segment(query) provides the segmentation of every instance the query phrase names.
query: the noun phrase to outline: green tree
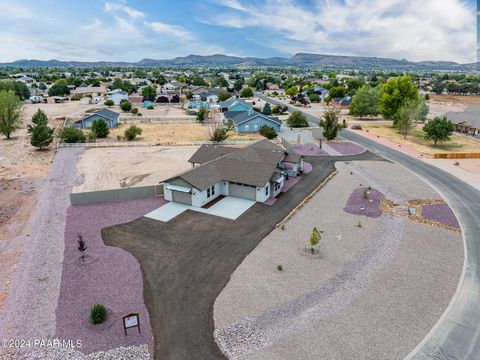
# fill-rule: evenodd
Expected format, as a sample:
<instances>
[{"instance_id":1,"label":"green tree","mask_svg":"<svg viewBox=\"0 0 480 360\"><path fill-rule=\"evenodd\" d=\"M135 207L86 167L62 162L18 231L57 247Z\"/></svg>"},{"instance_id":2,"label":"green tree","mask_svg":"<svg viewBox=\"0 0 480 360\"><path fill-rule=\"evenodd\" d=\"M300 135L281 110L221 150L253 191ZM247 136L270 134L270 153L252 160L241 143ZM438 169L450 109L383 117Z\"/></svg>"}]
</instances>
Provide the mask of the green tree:
<instances>
[{"instance_id":1,"label":"green tree","mask_svg":"<svg viewBox=\"0 0 480 360\"><path fill-rule=\"evenodd\" d=\"M272 110L270 104L271 103L266 102L263 108L262 113L267 116L272 115Z\"/></svg>"},{"instance_id":2,"label":"green tree","mask_svg":"<svg viewBox=\"0 0 480 360\"><path fill-rule=\"evenodd\" d=\"M186 79L185 75L180 75L177 77L177 81L180 82L186 83L187 80Z\"/></svg>"},{"instance_id":3,"label":"green tree","mask_svg":"<svg viewBox=\"0 0 480 360\"><path fill-rule=\"evenodd\" d=\"M248 87L243 88L240 92L240 97L244 98L248 98L253 97L254 94L252 88L248 86Z\"/></svg>"},{"instance_id":4,"label":"green tree","mask_svg":"<svg viewBox=\"0 0 480 360\"><path fill-rule=\"evenodd\" d=\"M438 144L436 143L450 140L450 136L454 130L454 125L445 117L435 117L434 119L429 121L423 128L423 130L425 133L424 137L426 140L433 141L435 147Z\"/></svg>"},{"instance_id":5,"label":"green tree","mask_svg":"<svg viewBox=\"0 0 480 360\"><path fill-rule=\"evenodd\" d=\"M62 96L69 95L70 93L70 91L67 85L59 84L54 84L48 91L48 95L51 96Z\"/></svg>"},{"instance_id":6,"label":"green tree","mask_svg":"<svg viewBox=\"0 0 480 360\"><path fill-rule=\"evenodd\" d=\"M120 107L124 112L128 112L132 109L132 105L131 102L125 99L122 99L120 103Z\"/></svg>"},{"instance_id":7,"label":"green tree","mask_svg":"<svg viewBox=\"0 0 480 360\"><path fill-rule=\"evenodd\" d=\"M336 86L329 89L329 94L326 100L328 104L332 99L337 98L341 98L345 97L346 93L346 89L342 86Z\"/></svg>"},{"instance_id":8,"label":"green tree","mask_svg":"<svg viewBox=\"0 0 480 360\"><path fill-rule=\"evenodd\" d=\"M245 80L243 79L239 79L234 82L233 89L238 92L239 90L240 92L245 82Z\"/></svg>"},{"instance_id":9,"label":"green tree","mask_svg":"<svg viewBox=\"0 0 480 360\"><path fill-rule=\"evenodd\" d=\"M231 96L232 95L228 92L223 91L219 93L218 98L219 101L224 101L230 98Z\"/></svg>"},{"instance_id":10,"label":"green tree","mask_svg":"<svg viewBox=\"0 0 480 360\"><path fill-rule=\"evenodd\" d=\"M309 98L310 102L319 102L320 100L320 96L317 94L313 93L309 95Z\"/></svg>"},{"instance_id":11,"label":"green tree","mask_svg":"<svg viewBox=\"0 0 480 360\"><path fill-rule=\"evenodd\" d=\"M157 93L156 90L156 88L150 85L145 87L144 87L142 91L143 100L151 101L155 101Z\"/></svg>"},{"instance_id":12,"label":"green tree","mask_svg":"<svg viewBox=\"0 0 480 360\"><path fill-rule=\"evenodd\" d=\"M197 86L208 86L208 84L201 76L195 75L197 76L193 76L190 81L192 85Z\"/></svg>"},{"instance_id":13,"label":"green tree","mask_svg":"<svg viewBox=\"0 0 480 360\"><path fill-rule=\"evenodd\" d=\"M143 131L141 128L134 125L131 125L130 127L125 130L124 134L125 138L129 141L134 140L137 136L141 135Z\"/></svg>"},{"instance_id":14,"label":"green tree","mask_svg":"<svg viewBox=\"0 0 480 360\"><path fill-rule=\"evenodd\" d=\"M13 91L17 97L18 97L22 100L28 99L30 95L30 91L27 86L23 82L17 81L13 81L7 80L9 81L0 81L0 91Z\"/></svg>"},{"instance_id":15,"label":"green tree","mask_svg":"<svg viewBox=\"0 0 480 360\"><path fill-rule=\"evenodd\" d=\"M290 87L285 91L285 94L288 96L296 96L298 93L298 87L294 85Z\"/></svg>"},{"instance_id":16,"label":"green tree","mask_svg":"<svg viewBox=\"0 0 480 360\"><path fill-rule=\"evenodd\" d=\"M419 121L425 122L427 118L429 111L430 110L426 100L426 96L424 97L419 97L417 104L417 115L416 120L421 120Z\"/></svg>"},{"instance_id":17,"label":"green tree","mask_svg":"<svg viewBox=\"0 0 480 360\"><path fill-rule=\"evenodd\" d=\"M295 110L287 119L287 124L288 126L293 128L302 127L308 127L309 123L307 118L302 112L296 111Z\"/></svg>"},{"instance_id":18,"label":"green tree","mask_svg":"<svg viewBox=\"0 0 480 360\"><path fill-rule=\"evenodd\" d=\"M97 119L92 122L91 129L96 134L98 138L103 138L107 137L110 131L108 126L105 120L103 119Z\"/></svg>"},{"instance_id":19,"label":"green tree","mask_svg":"<svg viewBox=\"0 0 480 360\"><path fill-rule=\"evenodd\" d=\"M31 132L31 138L30 142L32 146L36 147L41 150L47 147L53 141L53 137L54 129L47 126L47 124L40 123L32 127Z\"/></svg>"},{"instance_id":20,"label":"green tree","mask_svg":"<svg viewBox=\"0 0 480 360\"><path fill-rule=\"evenodd\" d=\"M388 81L381 87L380 98L379 111L385 119L394 119L399 110L409 101L418 101L418 90L409 76L403 76L388 79Z\"/></svg>"},{"instance_id":21,"label":"green tree","mask_svg":"<svg viewBox=\"0 0 480 360\"><path fill-rule=\"evenodd\" d=\"M209 110L205 108L201 108L198 112L196 118L198 122L203 123L208 116L209 112Z\"/></svg>"},{"instance_id":22,"label":"green tree","mask_svg":"<svg viewBox=\"0 0 480 360\"><path fill-rule=\"evenodd\" d=\"M414 121L418 113L418 102L414 100L409 100L403 104L397 112L395 116L395 125L401 135L403 133L405 140L410 130L414 127Z\"/></svg>"},{"instance_id":23,"label":"green tree","mask_svg":"<svg viewBox=\"0 0 480 360\"><path fill-rule=\"evenodd\" d=\"M379 100L379 96L378 91L374 88L372 88L368 85L364 85L358 89L356 93L353 97L351 105L349 107L350 115L355 116L361 117L370 116L374 116L378 115Z\"/></svg>"},{"instance_id":24,"label":"green tree","mask_svg":"<svg viewBox=\"0 0 480 360\"><path fill-rule=\"evenodd\" d=\"M73 127L66 127L62 132L61 137L62 141L66 143L81 143L85 142L86 138L85 135L81 129Z\"/></svg>"},{"instance_id":25,"label":"green tree","mask_svg":"<svg viewBox=\"0 0 480 360\"><path fill-rule=\"evenodd\" d=\"M210 141L221 143L229 137L228 131L230 130L225 126L221 125L217 125L211 130Z\"/></svg>"},{"instance_id":26,"label":"green tree","mask_svg":"<svg viewBox=\"0 0 480 360\"><path fill-rule=\"evenodd\" d=\"M13 91L0 91L0 133L4 135L9 139L10 139L11 134L20 128L22 124L22 110L23 102L19 98Z\"/></svg>"},{"instance_id":27,"label":"green tree","mask_svg":"<svg viewBox=\"0 0 480 360\"><path fill-rule=\"evenodd\" d=\"M32 125L28 125L28 133L31 133L34 126L44 124L42 125L47 125L48 123L48 118L44 111L40 110L42 109L37 109L37 110L33 116L32 117L32 121L33 127Z\"/></svg>"},{"instance_id":28,"label":"green tree","mask_svg":"<svg viewBox=\"0 0 480 360\"><path fill-rule=\"evenodd\" d=\"M113 100L109 99L105 101L104 104L105 105L111 107L109 106L114 106L114 104Z\"/></svg>"},{"instance_id":29,"label":"green tree","mask_svg":"<svg viewBox=\"0 0 480 360\"><path fill-rule=\"evenodd\" d=\"M339 130L340 132L344 127L344 125L339 123L339 111L336 109L329 109L323 114L323 118L320 122L320 125L323 129L323 134L324 138L330 141L336 138Z\"/></svg>"}]
</instances>

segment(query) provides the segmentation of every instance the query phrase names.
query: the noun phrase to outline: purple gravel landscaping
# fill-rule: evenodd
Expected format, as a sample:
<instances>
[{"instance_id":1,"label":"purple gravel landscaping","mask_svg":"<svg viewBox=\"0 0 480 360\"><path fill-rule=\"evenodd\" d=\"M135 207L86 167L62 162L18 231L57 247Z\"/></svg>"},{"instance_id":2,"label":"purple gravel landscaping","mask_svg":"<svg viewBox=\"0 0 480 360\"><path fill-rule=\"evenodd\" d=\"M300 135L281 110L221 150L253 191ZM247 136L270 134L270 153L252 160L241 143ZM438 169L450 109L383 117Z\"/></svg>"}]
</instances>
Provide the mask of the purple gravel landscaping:
<instances>
[{"instance_id":1,"label":"purple gravel landscaping","mask_svg":"<svg viewBox=\"0 0 480 360\"><path fill-rule=\"evenodd\" d=\"M342 154L343 155L355 155L363 153L366 151L365 148L359 146L353 143L349 142L333 142L327 144L336 151Z\"/></svg>"},{"instance_id":2,"label":"purple gravel landscaping","mask_svg":"<svg viewBox=\"0 0 480 360\"><path fill-rule=\"evenodd\" d=\"M456 228L460 229L459 223L453 212L447 203L438 203L436 204L430 204L422 205L421 214L424 219L437 222Z\"/></svg>"},{"instance_id":3,"label":"purple gravel landscaping","mask_svg":"<svg viewBox=\"0 0 480 360\"><path fill-rule=\"evenodd\" d=\"M294 153L298 155L309 156L329 156L329 154L325 151L320 149L318 145L314 144L295 144L294 146L293 144Z\"/></svg>"},{"instance_id":4,"label":"purple gravel landscaping","mask_svg":"<svg viewBox=\"0 0 480 360\"><path fill-rule=\"evenodd\" d=\"M68 209L65 233L65 248L60 295L56 315L56 337L66 339L82 339L81 352L88 353L126 346L148 344L153 354L153 342L148 313L143 301L143 284L142 275L138 261L129 253L119 248L104 246L100 229L114 225L129 222L165 204L164 198L149 198L139 200L115 202L102 204L72 206ZM98 325L92 325L89 318L91 305L102 303L107 307L108 317L105 323ZM123 333L122 317L132 312L140 314L141 335L136 328L128 330L128 337ZM77 247L77 233L82 234L87 247L85 259L83 263Z\"/></svg>"},{"instance_id":5,"label":"purple gravel landscaping","mask_svg":"<svg viewBox=\"0 0 480 360\"><path fill-rule=\"evenodd\" d=\"M369 190L365 187L359 187L354 190L350 196L344 209L343 210L348 213L358 215L364 215L368 217L377 218L381 216L382 212L379 207L381 200L385 197L382 193L377 190L373 189ZM364 194L367 189L368 193L367 197L366 199Z\"/></svg>"}]
</instances>

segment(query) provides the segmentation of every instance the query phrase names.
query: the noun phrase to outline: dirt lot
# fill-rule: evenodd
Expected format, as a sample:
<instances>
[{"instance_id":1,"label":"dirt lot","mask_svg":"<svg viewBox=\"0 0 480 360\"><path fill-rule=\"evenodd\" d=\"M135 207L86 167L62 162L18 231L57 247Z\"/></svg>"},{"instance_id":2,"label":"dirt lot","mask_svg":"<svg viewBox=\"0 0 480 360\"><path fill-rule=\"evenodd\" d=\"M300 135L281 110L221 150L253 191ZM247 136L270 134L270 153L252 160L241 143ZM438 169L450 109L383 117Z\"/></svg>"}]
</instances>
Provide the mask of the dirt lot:
<instances>
[{"instance_id":1,"label":"dirt lot","mask_svg":"<svg viewBox=\"0 0 480 360\"><path fill-rule=\"evenodd\" d=\"M80 192L122 188L126 187L152 185L157 184L161 181L178 174L188 169L192 166L187 161L198 147L141 147L139 148L110 148L88 149L81 156L77 164L78 174L83 175L86 181L83 184L74 188L73 192Z\"/></svg>"},{"instance_id":2,"label":"dirt lot","mask_svg":"<svg viewBox=\"0 0 480 360\"><path fill-rule=\"evenodd\" d=\"M389 124L362 124L363 129L367 130L371 133L388 139L399 144L412 146L416 150L425 154L445 153L466 152L480 152L480 141L467 136L452 135L450 141L443 143L439 143L435 148L432 142L426 141L422 130L423 125L417 125L415 129L412 129L406 140L399 132Z\"/></svg>"},{"instance_id":3,"label":"dirt lot","mask_svg":"<svg viewBox=\"0 0 480 360\"><path fill-rule=\"evenodd\" d=\"M0 136L0 308L7 297L10 282L18 260L22 253L30 220L36 205L38 197L43 187L42 180L47 174L55 152L53 146L43 151L37 151L30 144L26 126L31 123L31 118L38 108L42 109L48 116L50 125L58 129L62 126L64 117L83 111L92 107L76 102L69 102L62 104L24 104L24 122L22 128L13 134L10 140Z\"/></svg>"},{"instance_id":4,"label":"dirt lot","mask_svg":"<svg viewBox=\"0 0 480 360\"><path fill-rule=\"evenodd\" d=\"M475 104L480 104L480 96L466 96L444 95L438 95L432 94L431 93L430 98L431 101L447 103L458 104L470 105Z\"/></svg>"},{"instance_id":5,"label":"dirt lot","mask_svg":"<svg viewBox=\"0 0 480 360\"><path fill-rule=\"evenodd\" d=\"M460 164L459 166L465 170L475 174L480 174L480 159L458 159L460 160L455 160Z\"/></svg>"},{"instance_id":6,"label":"dirt lot","mask_svg":"<svg viewBox=\"0 0 480 360\"><path fill-rule=\"evenodd\" d=\"M173 105L156 105L153 110L147 109L141 106L136 106L140 113L142 113L142 117L138 117L141 118L168 118L196 118L193 116L187 115L184 109L179 106ZM133 115L125 112L118 106L109 107L110 110L120 113L121 118L128 117L136 118ZM136 104L132 104L134 108Z\"/></svg>"}]
</instances>

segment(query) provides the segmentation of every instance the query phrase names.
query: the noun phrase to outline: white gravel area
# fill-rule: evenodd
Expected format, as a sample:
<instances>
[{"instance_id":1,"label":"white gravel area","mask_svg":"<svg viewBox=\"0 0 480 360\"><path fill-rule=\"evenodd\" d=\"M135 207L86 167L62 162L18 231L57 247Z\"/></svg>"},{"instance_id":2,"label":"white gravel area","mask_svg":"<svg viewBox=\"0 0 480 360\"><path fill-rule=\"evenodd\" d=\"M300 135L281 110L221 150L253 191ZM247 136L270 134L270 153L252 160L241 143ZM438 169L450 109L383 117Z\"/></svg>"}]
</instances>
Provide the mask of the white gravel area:
<instances>
[{"instance_id":1,"label":"white gravel area","mask_svg":"<svg viewBox=\"0 0 480 360\"><path fill-rule=\"evenodd\" d=\"M277 229L264 239L236 270L214 304L215 337L220 347L229 358L268 359L349 359L396 359L406 355L424 336L443 312L455 290L461 272L463 256L461 235L427 225L410 222L404 217L394 217L384 214L377 219L348 214L342 210L351 192L361 184L371 186L384 194L386 198L401 203L412 198L440 198L421 180L397 165L384 161L367 161L350 163L337 163L339 173L288 222L284 230ZM321 257L306 256L302 251L309 238L313 225L325 231L320 243ZM283 272L276 269L277 263L283 265ZM356 226L360 220L362 227Z\"/></svg>"},{"instance_id":2,"label":"white gravel area","mask_svg":"<svg viewBox=\"0 0 480 360\"><path fill-rule=\"evenodd\" d=\"M86 355L78 351L71 349L57 348L39 349L23 354L17 354L13 353L0 355L0 360L150 360L150 357L147 343L146 345L116 348L105 352L104 351L93 353Z\"/></svg>"},{"instance_id":3,"label":"white gravel area","mask_svg":"<svg viewBox=\"0 0 480 360\"><path fill-rule=\"evenodd\" d=\"M69 197L72 187L81 183L84 179L76 175L76 160L78 155L82 153L83 149L59 149L55 157L45 182L45 188L38 201L35 213L31 220L22 257L17 267L8 298L0 313L0 339L49 339L54 337L56 328L55 313L59 294L64 250L64 234L67 209L70 204Z\"/></svg>"}]
</instances>

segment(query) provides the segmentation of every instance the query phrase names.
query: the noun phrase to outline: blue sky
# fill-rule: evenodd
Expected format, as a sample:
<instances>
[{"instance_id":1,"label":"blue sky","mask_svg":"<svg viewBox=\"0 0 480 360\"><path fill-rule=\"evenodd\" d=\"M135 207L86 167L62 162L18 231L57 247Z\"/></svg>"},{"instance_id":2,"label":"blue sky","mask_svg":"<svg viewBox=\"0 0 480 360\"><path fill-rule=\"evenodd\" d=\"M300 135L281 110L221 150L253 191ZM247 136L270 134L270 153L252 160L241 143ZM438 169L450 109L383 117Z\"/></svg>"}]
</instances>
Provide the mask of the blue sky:
<instances>
[{"instance_id":1,"label":"blue sky","mask_svg":"<svg viewBox=\"0 0 480 360\"><path fill-rule=\"evenodd\" d=\"M449 60L464 63L475 61L476 37L476 0L470 0L226 0L180 1L148 0L83 0L79 2L46 0L3 0L0 15L0 29L3 41L0 50L0 63L24 58L93 61L99 60L138 61L144 58L162 59L188 55L222 53L230 55L267 57L274 56L290 56L298 52L402 58L415 61L428 60Z\"/></svg>"}]
</instances>

